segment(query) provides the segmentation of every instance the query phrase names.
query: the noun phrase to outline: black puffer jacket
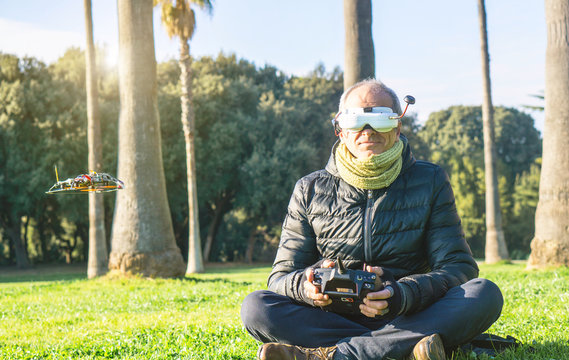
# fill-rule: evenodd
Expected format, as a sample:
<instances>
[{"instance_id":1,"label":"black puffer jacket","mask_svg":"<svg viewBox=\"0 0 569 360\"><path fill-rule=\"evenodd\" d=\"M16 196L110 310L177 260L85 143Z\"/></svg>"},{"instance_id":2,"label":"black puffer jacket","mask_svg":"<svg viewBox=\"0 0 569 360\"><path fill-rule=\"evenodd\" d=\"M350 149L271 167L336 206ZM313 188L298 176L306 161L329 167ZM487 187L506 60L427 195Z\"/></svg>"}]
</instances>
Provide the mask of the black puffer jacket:
<instances>
[{"instance_id":1,"label":"black puffer jacket","mask_svg":"<svg viewBox=\"0 0 569 360\"><path fill-rule=\"evenodd\" d=\"M449 288L462 284L478 275L478 268L464 237L448 177L442 168L431 163L415 160L405 137L400 138L404 142L403 167L399 176L388 188L376 190L362 190L349 185L340 178L335 164L334 149L325 170L317 171L302 178L296 184L283 225L280 243L268 284L270 290L303 302L302 276L306 268L323 259L340 259L350 268L360 268L364 263L385 268L392 272L401 284L407 285L407 313L418 311L428 306L444 295Z\"/></svg>"}]
</instances>

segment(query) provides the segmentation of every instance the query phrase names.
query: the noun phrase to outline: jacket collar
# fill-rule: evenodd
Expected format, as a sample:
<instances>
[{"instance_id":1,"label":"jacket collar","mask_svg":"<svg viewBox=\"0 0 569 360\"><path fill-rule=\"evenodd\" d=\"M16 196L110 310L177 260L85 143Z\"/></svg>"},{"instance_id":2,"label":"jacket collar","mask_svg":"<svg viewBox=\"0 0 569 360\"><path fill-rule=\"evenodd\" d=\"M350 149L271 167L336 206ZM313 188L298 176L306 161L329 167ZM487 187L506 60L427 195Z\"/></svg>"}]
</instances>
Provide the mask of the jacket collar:
<instances>
[{"instance_id":1,"label":"jacket collar","mask_svg":"<svg viewBox=\"0 0 569 360\"><path fill-rule=\"evenodd\" d=\"M400 141L403 141L404 147L402 152L402 156L403 162L401 171L400 175L403 173L416 162L416 161L413 155L407 139L403 134L400 134ZM336 166L335 157L335 152L337 147L340 143L340 140L337 140L333 147L332 146L331 154L325 169L327 171L332 175L336 177L340 177L339 173Z\"/></svg>"}]
</instances>

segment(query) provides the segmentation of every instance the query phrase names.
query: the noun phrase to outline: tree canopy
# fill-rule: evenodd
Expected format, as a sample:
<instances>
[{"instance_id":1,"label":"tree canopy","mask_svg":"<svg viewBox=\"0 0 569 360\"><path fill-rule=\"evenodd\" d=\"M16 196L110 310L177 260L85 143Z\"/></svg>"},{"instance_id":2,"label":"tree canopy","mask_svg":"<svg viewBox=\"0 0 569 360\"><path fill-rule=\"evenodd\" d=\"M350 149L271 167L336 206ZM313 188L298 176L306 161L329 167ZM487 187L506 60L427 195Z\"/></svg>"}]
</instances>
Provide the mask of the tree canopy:
<instances>
[{"instance_id":1,"label":"tree canopy","mask_svg":"<svg viewBox=\"0 0 569 360\"><path fill-rule=\"evenodd\" d=\"M294 184L301 176L324 167L335 139L330 121L336 111L343 84L342 73L337 69L328 72L321 64L304 77L288 76L272 66L259 67L234 55L219 54L215 57L200 57L192 62L192 86L196 116L196 157L199 198L200 226L211 261L272 261L283 218ZM22 262L85 261L88 238L87 196L50 196L43 193L55 182L54 165L58 166L60 177L65 178L87 171L86 108L83 51L71 48L56 62L48 66L33 58L20 58L5 53L0 57L0 264L14 264ZM413 116L403 119L403 129L417 158L438 162L449 172L467 238L476 255L483 255L484 213L483 146L480 107L455 106L432 114L422 127ZM501 176L499 180L506 239L512 258L524 258L529 252L539 181L541 138L530 116L514 108L495 107L496 138ZM161 120L162 150L168 199L176 241L183 254L187 254L188 224L184 140L180 120L179 66L175 60L158 64L158 108ZM100 65L99 93L103 142L104 170L116 174L119 104L117 73ZM109 234L113 216L114 194L105 194L105 223Z\"/></svg>"}]
</instances>

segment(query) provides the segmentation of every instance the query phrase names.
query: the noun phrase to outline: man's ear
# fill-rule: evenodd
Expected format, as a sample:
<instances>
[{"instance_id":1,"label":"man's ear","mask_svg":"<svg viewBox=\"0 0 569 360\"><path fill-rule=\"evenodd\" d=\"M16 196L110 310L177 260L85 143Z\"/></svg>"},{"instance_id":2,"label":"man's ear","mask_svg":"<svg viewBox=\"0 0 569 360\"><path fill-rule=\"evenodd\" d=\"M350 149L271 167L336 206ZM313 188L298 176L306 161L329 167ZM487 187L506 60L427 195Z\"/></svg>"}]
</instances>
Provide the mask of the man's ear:
<instances>
[{"instance_id":1,"label":"man's ear","mask_svg":"<svg viewBox=\"0 0 569 360\"><path fill-rule=\"evenodd\" d=\"M346 136L344 132L345 131L341 131L338 133L338 137L343 144L344 141L344 137Z\"/></svg>"},{"instance_id":2,"label":"man's ear","mask_svg":"<svg viewBox=\"0 0 569 360\"><path fill-rule=\"evenodd\" d=\"M397 137L398 139L401 133L401 128L402 124L401 120L398 121L397 130Z\"/></svg>"}]
</instances>

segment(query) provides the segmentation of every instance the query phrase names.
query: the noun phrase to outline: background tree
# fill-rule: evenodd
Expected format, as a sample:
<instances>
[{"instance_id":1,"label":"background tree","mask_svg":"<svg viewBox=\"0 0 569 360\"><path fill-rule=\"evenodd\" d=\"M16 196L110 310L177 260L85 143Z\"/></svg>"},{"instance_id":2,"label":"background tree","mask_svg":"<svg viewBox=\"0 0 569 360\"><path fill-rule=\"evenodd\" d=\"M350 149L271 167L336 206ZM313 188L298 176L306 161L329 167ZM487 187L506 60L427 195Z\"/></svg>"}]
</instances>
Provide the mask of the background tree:
<instances>
[{"instance_id":1,"label":"background tree","mask_svg":"<svg viewBox=\"0 0 569 360\"><path fill-rule=\"evenodd\" d=\"M539 195L540 170L541 162L541 158L537 158L527 171L525 171L516 177L513 192L511 192L512 200L512 210L505 227L505 231L510 239L510 244L509 246L512 250L511 254L512 258L527 258L530 248L531 241L534 236L535 230L535 221L531 221L535 216ZM512 246L515 241L515 247Z\"/></svg>"},{"instance_id":2,"label":"background tree","mask_svg":"<svg viewBox=\"0 0 569 360\"><path fill-rule=\"evenodd\" d=\"M139 273L148 276L178 276L183 274L185 266L179 248L175 245L172 223L167 200L162 155L160 125L157 106L157 84L153 34L152 11L153 7L152 0L118 0L119 33L119 76L121 107L119 122L119 152L118 177L125 182L125 188L117 193L116 207L114 216L112 238L112 251L110 255L109 268L125 272Z\"/></svg>"},{"instance_id":3,"label":"background tree","mask_svg":"<svg viewBox=\"0 0 569 360\"><path fill-rule=\"evenodd\" d=\"M372 19L371 4L371 0L344 0L345 49L344 78L344 90L357 82L364 79L375 77L375 60L374 47L371 29Z\"/></svg>"},{"instance_id":4,"label":"background tree","mask_svg":"<svg viewBox=\"0 0 569 360\"><path fill-rule=\"evenodd\" d=\"M57 253L52 257L52 252L59 252L70 234L81 227L79 218L76 229L60 224L61 215L67 211L85 215L87 203L70 197L58 199L43 194L55 180L53 165L58 164L62 175L84 167L86 158L77 154L85 154L86 144L85 129L84 82L79 90L68 80L58 75L57 66L46 67L43 63L32 58L19 59L15 56L0 54L0 170L0 204L0 226L4 237L10 240L8 252L18 266L25 267L32 261L37 262L51 258L58 260ZM83 65L79 74L84 78L84 58L80 57ZM78 239L83 235L80 230L77 234Z\"/></svg>"},{"instance_id":5,"label":"background tree","mask_svg":"<svg viewBox=\"0 0 569 360\"><path fill-rule=\"evenodd\" d=\"M162 12L162 21L170 38L177 36L180 41L180 58L179 63L180 69L181 97L181 119L186 147L186 157L188 192L189 222L189 236L187 274L195 273L204 271L203 264L199 222L198 195L196 175L195 152L194 138L195 133L194 110L192 104L191 73L191 62L189 42L193 35L195 28L195 13L191 6L191 3L211 11L212 6L210 0L154 0L155 5L160 4Z\"/></svg>"},{"instance_id":6,"label":"background tree","mask_svg":"<svg viewBox=\"0 0 569 360\"><path fill-rule=\"evenodd\" d=\"M86 54L85 52L86 74L87 111L88 162L89 170L102 172L102 153L101 130L99 114L97 69L95 48L93 36L93 29L91 0L84 0L85 21L86 31ZM99 194L92 192L89 195L89 245L88 266L87 270L88 278L92 278L103 275L107 272L108 266L108 258L106 242L105 227L104 198Z\"/></svg>"},{"instance_id":7,"label":"background tree","mask_svg":"<svg viewBox=\"0 0 569 360\"><path fill-rule=\"evenodd\" d=\"M292 78L284 84L284 92L267 92L260 99L258 118L250 125L253 148L248 159L241 168L242 188L238 195L236 202L248 220L249 228L248 241L245 259L252 263L257 246L257 239L261 239L260 245L267 245L271 240L279 237L282 220L295 183L301 177L324 167L330 155L330 150L335 140L333 130L329 122L337 108L337 103L342 91L342 77L338 70L328 74L320 64L312 73L305 77ZM278 134L275 138L267 134Z\"/></svg>"},{"instance_id":8,"label":"background tree","mask_svg":"<svg viewBox=\"0 0 569 360\"><path fill-rule=\"evenodd\" d=\"M487 28L485 4L485 0L478 0L479 24L480 30L481 46L483 89L483 94L482 117L484 137L484 156L485 172L486 234L485 259L486 263L495 263L501 260L508 260L509 256L502 227L502 218L500 202L500 198L498 192L498 176L496 162L494 119L491 91L491 83L488 44Z\"/></svg>"},{"instance_id":9,"label":"background tree","mask_svg":"<svg viewBox=\"0 0 569 360\"><path fill-rule=\"evenodd\" d=\"M528 268L564 265L569 265L569 171L569 146L567 142L569 130L569 104L566 100L569 96L569 44L567 40L569 36L569 2L565 0L545 0L545 11L547 31L545 94L545 114L543 154L539 192L539 197L535 219L535 236L531 244L531 255L528 262Z\"/></svg>"},{"instance_id":10,"label":"background tree","mask_svg":"<svg viewBox=\"0 0 569 360\"><path fill-rule=\"evenodd\" d=\"M429 148L430 160L443 166L450 177L466 237L476 257L483 257L485 252L485 216L484 195L485 191L484 172L484 149L482 115L481 107L454 106L447 109L432 113L418 135ZM497 165L501 173L498 183L499 194L502 205L504 230L508 248L515 251L517 258L525 258L529 252L529 248L522 243L519 230L515 224L531 221L531 208L526 201L522 202L524 211L515 212L513 208L516 203L517 192L522 190L516 184L517 179L525 177L541 153L541 140L532 117L513 108L495 107L494 112L496 134L495 147L499 155Z\"/></svg>"}]
</instances>

